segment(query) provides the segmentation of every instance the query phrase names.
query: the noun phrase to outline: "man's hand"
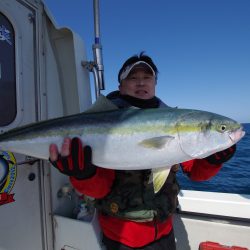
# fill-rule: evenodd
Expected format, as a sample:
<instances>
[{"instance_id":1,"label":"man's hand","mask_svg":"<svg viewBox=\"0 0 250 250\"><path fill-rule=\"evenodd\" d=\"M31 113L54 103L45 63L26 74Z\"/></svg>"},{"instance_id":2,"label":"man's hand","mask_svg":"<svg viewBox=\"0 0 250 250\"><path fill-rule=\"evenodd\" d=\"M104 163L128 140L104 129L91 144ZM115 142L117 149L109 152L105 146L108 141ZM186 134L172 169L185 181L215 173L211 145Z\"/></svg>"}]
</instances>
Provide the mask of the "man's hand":
<instances>
[{"instance_id":1,"label":"man's hand","mask_svg":"<svg viewBox=\"0 0 250 250\"><path fill-rule=\"evenodd\" d=\"M61 150L60 154L57 147L55 144L51 144L49 149L50 155L49 161L50 161L52 165L56 168L62 173L66 175L74 177L77 179L86 179L91 177L95 174L96 170L96 166L92 165L92 151L90 146L82 146L82 141L78 138L73 138L72 140L69 138L65 138Z\"/></svg>"},{"instance_id":2,"label":"man's hand","mask_svg":"<svg viewBox=\"0 0 250 250\"><path fill-rule=\"evenodd\" d=\"M232 157L234 154L236 150L236 144L235 144L229 148L224 150L211 155L205 158L210 164L218 165L223 163L227 161L232 158Z\"/></svg>"}]
</instances>

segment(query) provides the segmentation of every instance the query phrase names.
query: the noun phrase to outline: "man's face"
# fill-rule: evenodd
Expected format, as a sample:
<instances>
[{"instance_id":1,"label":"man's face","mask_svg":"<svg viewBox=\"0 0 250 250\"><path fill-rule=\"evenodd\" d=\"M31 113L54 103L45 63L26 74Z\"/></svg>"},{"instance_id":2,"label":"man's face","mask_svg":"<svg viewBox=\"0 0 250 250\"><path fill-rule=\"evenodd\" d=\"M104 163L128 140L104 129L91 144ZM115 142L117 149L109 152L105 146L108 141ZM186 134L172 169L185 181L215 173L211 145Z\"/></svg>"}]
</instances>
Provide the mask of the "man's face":
<instances>
[{"instance_id":1,"label":"man's face","mask_svg":"<svg viewBox=\"0 0 250 250\"><path fill-rule=\"evenodd\" d=\"M127 95L141 99L150 99L154 97L155 95L155 89L156 81L155 77L152 73L152 71L150 71L142 67L137 67L131 71L127 77L123 80L122 81L119 87L120 93L121 94L123 95Z\"/></svg>"}]
</instances>

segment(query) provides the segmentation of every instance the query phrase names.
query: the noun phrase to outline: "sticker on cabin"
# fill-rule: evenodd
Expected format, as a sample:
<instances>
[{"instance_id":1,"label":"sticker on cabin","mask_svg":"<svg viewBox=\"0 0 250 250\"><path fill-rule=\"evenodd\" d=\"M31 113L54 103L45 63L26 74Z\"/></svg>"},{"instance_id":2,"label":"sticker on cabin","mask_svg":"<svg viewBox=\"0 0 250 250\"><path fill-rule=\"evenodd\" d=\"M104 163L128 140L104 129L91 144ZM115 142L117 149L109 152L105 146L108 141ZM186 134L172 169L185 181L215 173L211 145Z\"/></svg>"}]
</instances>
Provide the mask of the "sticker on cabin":
<instances>
[{"instance_id":1,"label":"sticker on cabin","mask_svg":"<svg viewBox=\"0 0 250 250\"><path fill-rule=\"evenodd\" d=\"M0 206L9 203L14 202L14 194L11 194L11 191L15 183L17 170L16 165L16 160L13 154L9 152L4 151L0 151Z\"/></svg>"},{"instance_id":2,"label":"sticker on cabin","mask_svg":"<svg viewBox=\"0 0 250 250\"><path fill-rule=\"evenodd\" d=\"M11 38L11 32L7 29L6 28L4 25L1 25L0 28L0 41L5 41L10 45L12 45Z\"/></svg>"}]
</instances>

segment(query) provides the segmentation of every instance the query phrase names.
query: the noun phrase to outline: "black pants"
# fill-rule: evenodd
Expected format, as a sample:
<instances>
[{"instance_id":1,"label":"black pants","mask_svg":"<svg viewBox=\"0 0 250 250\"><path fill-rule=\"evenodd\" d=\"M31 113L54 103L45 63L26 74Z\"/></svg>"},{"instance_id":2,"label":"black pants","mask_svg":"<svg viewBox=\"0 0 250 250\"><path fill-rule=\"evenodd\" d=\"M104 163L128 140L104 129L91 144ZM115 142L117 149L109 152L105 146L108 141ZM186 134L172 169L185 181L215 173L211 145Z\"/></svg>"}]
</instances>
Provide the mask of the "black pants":
<instances>
[{"instance_id":1,"label":"black pants","mask_svg":"<svg viewBox=\"0 0 250 250\"><path fill-rule=\"evenodd\" d=\"M162 237L162 238L147 245L143 247L139 248L132 248L122 244L116 241L114 241L104 236L103 237L103 242L106 247L107 250L131 250L135 249L142 250L176 250L176 246L175 241L174 232L173 230L166 236Z\"/></svg>"}]
</instances>

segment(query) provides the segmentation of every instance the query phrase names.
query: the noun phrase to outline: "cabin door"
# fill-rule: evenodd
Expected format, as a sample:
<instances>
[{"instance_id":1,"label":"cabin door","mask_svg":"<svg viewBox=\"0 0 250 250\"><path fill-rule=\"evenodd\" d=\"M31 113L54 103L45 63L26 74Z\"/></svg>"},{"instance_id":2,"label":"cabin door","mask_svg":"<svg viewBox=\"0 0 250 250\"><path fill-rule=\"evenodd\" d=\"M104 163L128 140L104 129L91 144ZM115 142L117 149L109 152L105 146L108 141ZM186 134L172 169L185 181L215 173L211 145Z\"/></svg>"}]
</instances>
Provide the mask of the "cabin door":
<instances>
[{"instance_id":1,"label":"cabin door","mask_svg":"<svg viewBox=\"0 0 250 250\"><path fill-rule=\"evenodd\" d=\"M2 132L26 124L37 121L36 85L38 76L37 69L37 63L35 50L37 46L36 17L36 3L31 4L32 1L12 0L0 0L0 89L0 131ZM42 212L41 177L39 162L36 162L32 165L25 163L16 167L16 162L21 163L27 160L25 156L13 154L0 151L0 249L7 250L44 250L48 248L44 245L43 225L44 217Z\"/></svg>"}]
</instances>

